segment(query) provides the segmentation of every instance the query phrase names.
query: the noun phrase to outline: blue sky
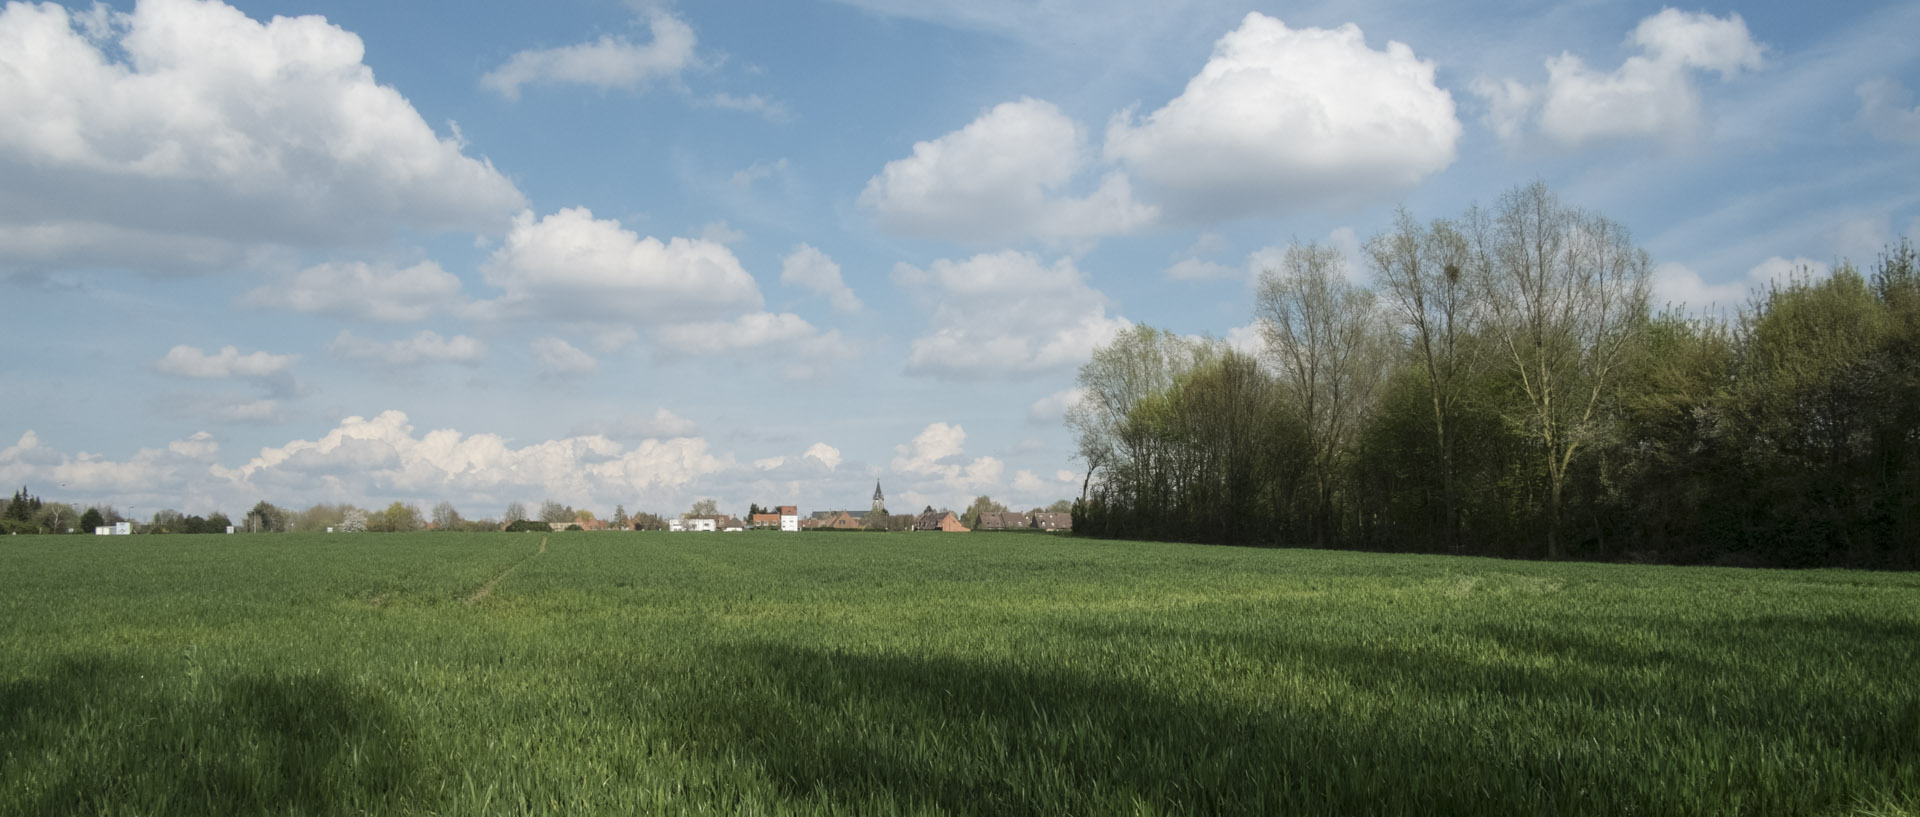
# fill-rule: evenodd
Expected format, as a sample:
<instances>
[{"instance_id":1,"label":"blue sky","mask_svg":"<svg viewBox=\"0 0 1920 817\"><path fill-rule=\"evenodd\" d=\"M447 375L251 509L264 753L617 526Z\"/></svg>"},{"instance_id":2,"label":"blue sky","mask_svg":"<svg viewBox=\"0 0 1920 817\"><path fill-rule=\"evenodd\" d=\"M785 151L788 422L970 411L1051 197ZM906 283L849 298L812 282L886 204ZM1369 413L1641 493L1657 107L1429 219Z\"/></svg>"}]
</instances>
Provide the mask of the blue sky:
<instances>
[{"instance_id":1,"label":"blue sky","mask_svg":"<svg viewBox=\"0 0 1920 817\"><path fill-rule=\"evenodd\" d=\"M262 498L284 505L452 501L468 516L498 516L510 500L676 513L697 499L859 509L878 479L898 512L988 495L1023 508L1078 494L1080 471L1060 417L1087 353L1133 322L1255 346L1250 284L1290 241L1340 247L1364 280L1358 247L1404 205L1419 219L1449 216L1533 179L1628 226L1657 263L1655 297L1705 311L1742 302L1749 287L1800 268L1818 274L1920 230L1920 3L1672 6L1638 2L1300 3L882 0L669 3L568 0L537 4L156 1L108 5L8 3L0 14L0 290L11 352L0 364L0 480L58 500L113 503L124 512L241 510Z\"/></svg>"}]
</instances>

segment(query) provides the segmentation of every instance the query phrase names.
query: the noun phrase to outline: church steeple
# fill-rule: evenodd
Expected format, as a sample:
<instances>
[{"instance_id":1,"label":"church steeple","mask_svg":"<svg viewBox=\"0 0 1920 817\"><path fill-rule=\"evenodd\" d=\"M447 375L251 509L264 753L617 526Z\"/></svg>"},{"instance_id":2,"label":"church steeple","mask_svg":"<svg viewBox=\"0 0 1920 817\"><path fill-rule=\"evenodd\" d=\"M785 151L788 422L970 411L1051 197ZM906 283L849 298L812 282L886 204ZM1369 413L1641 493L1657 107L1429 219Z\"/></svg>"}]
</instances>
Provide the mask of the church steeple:
<instances>
[{"instance_id":1,"label":"church steeple","mask_svg":"<svg viewBox=\"0 0 1920 817\"><path fill-rule=\"evenodd\" d=\"M877 480L873 500L871 514L885 516L884 499L884 495Z\"/></svg>"}]
</instances>

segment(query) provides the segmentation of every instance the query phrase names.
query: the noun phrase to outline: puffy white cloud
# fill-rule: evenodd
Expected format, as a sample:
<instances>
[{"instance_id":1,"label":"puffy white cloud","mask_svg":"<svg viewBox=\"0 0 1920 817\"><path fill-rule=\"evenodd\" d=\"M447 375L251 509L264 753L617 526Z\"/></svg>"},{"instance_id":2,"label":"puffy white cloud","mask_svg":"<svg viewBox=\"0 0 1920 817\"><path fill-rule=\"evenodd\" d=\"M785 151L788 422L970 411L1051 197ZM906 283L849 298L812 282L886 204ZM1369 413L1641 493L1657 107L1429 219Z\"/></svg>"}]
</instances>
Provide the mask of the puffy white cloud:
<instances>
[{"instance_id":1,"label":"puffy white cloud","mask_svg":"<svg viewBox=\"0 0 1920 817\"><path fill-rule=\"evenodd\" d=\"M1710 284L1696 271L1686 265L1675 262L1665 262L1655 266L1652 275L1652 288L1651 301L1657 305L1685 307L1698 312L1704 312L1729 309L1744 303L1749 292L1747 281L1735 281Z\"/></svg>"},{"instance_id":2,"label":"puffy white cloud","mask_svg":"<svg viewBox=\"0 0 1920 817\"><path fill-rule=\"evenodd\" d=\"M1123 163L1188 217L1221 218L1254 212L1297 209L1333 202L1364 201L1407 190L1452 163L1461 130L1451 95L1434 84L1434 63L1417 58L1406 44L1390 41L1384 50L1369 49L1358 26L1292 29L1279 20L1254 12L1216 43L1211 58L1177 98L1138 121L1131 109L1116 117L1107 129L1105 157Z\"/></svg>"},{"instance_id":3,"label":"puffy white cloud","mask_svg":"<svg viewBox=\"0 0 1920 817\"><path fill-rule=\"evenodd\" d=\"M258 351L242 355L234 346L225 346L217 352L210 354L197 347L177 344L155 364L160 372L184 377L204 379L251 379L264 378L285 372L300 358L292 354L279 355Z\"/></svg>"},{"instance_id":4,"label":"puffy white cloud","mask_svg":"<svg viewBox=\"0 0 1920 817\"><path fill-rule=\"evenodd\" d=\"M1265 359L1268 349L1264 327L1260 320L1256 319L1253 323L1229 329L1223 340L1230 348L1257 359Z\"/></svg>"},{"instance_id":5,"label":"puffy white cloud","mask_svg":"<svg viewBox=\"0 0 1920 817\"><path fill-rule=\"evenodd\" d=\"M273 308L378 321L408 322L421 320L454 301L460 293L461 281L430 260L401 269L389 264L346 263L316 265L244 294L239 301L242 306Z\"/></svg>"},{"instance_id":6,"label":"puffy white cloud","mask_svg":"<svg viewBox=\"0 0 1920 817\"><path fill-rule=\"evenodd\" d=\"M1071 259L1064 258L1048 266L1032 254L1009 251L978 255L963 261L937 260L925 270L901 263L895 270L896 280L927 314L928 333L911 342L907 369L912 373L964 379L1030 376L1070 368L1084 362L1095 348L1106 343L1131 323L1124 318L1107 314L1109 299L1089 286Z\"/></svg>"},{"instance_id":7,"label":"puffy white cloud","mask_svg":"<svg viewBox=\"0 0 1920 817\"><path fill-rule=\"evenodd\" d=\"M1683 264L1671 262L1656 265L1653 272L1651 301L1658 306L1683 307L1697 313L1717 312L1727 314L1747 303L1752 294L1763 291L1771 285L1784 284L1797 279L1818 280L1832 274L1829 264L1802 257L1788 258L1773 255L1748 270L1743 278L1715 283L1707 282L1698 272Z\"/></svg>"},{"instance_id":8,"label":"puffy white cloud","mask_svg":"<svg viewBox=\"0 0 1920 817\"><path fill-rule=\"evenodd\" d=\"M1039 399L1030 405L1028 413L1029 422L1048 424L1060 422L1065 416L1067 411L1084 399L1086 393L1083 388L1075 387L1059 391Z\"/></svg>"},{"instance_id":9,"label":"puffy white cloud","mask_svg":"<svg viewBox=\"0 0 1920 817\"><path fill-rule=\"evenodd\" d=\"M204 431L160 448L141 448L125 461L115 461L90 453L65 454L46 446L34 431L28 429L13 446L0 449L0 482L15 485L60 484L61 500L81 502L111 502L127 509L137 506L145 508L157 502L173 504L184 498L191 502L209 480L209 466L220 445Z\"/></svg>"},{"instance_id":10,"label":"puffy white cloud","mask_svg":"<svg viewBox=\"0 0 1920 817\"><path fill-rule=\"evenodd\" d=\"M664 242L623 229L617 220L596 219L586 208L568 208L536 221L529 211L518 215L504 242L480 268L484 281L504 291L500 298L475 303L471 311L476 317L512 317L532 314L636 322L710 317L762 306L760 289L726 245L711 241L676 237Z\"/></svg>"},{"instance_id":11,"label":"puffy white cloud","mask_svg":"<svg viewBox=\"0 0 1920 817\"><path fill-rule=\"evenodd\" d=\"M844 283L839 265L823 252L803 242L783 259L781 278L782 283L802 287L827 297L836 310L849 313L861 311L862 303Z\"/></svg>"},{"instance_id":12,"label":"puffy white cloud","mask_svg":"<svg viewBox=\"0 0 1920 817\"><path fill-rule=\"evenodd\" d=\"M962 506L973 495L999 486L1005 464L997 458L984 456L968 460L964 455L965 432L962 426L936 422L925 427L910 443L896 446L891 465L892 470L910 481L910 488L906 493L913 505L927 502L913 497L933 495L943 501L952 501Z\"/></svg>"},{"instance_id":13,"label":"puffy white cloud","mask_svg":"<svg viewBox=\"0 0 1920 817\"><path fill-rule=\"evenodd\" d=\"M890 162L864 187L859 203L875 213L882 228L907 235L985 242L1023 237L1076 238L1127 233L1147 226L1159 216L1157 208L1135 202L1125 174L1109 172L1089 196L1075 198L1066 192L1089 159L1086 138L1080 126L1049 102L1025 98L993 107L965 127L934 140L916 143L909 157Z\"/></svg>"},{"instance_id":14,"label":"puffy white cloud","mask_svg":"<svg viewBox=\"0 0 1920 817\"><path fill-rule=\"evenodd\" d=\"M481 85L509 99L517 99L523 86L533 84L574 84L631 90L658 80L675 77L695 62L696 35L688 24L663 11L655 11L648 20L653 42L637 45L622 37L604 36L597 41L547 49L523 50L513 55L506 63L481 77Z\"/></svg>"},{"instance_id":15,"label":"puffy white cloud","mask_svg":"<svg viewBox=\"0 0 1920 817\"><path fill-rule=\"evenodd\" d=\"M342 357L376 364L386 367L403 367L437 363L478 364L484 357L484 345L476 339L463 335L444 337L430 330L422 330L409 338L390 341L379 341L361 338L344 329L329 346L330 351Z\"/></svg>"},{"instance_id":16,"label":"puffy white cloud","mask_svg":"<svg viewBox=\"0 0 1920 817\"><path fill-rule=\"evenodd\" d=\"M830 470L836 469L843 460L841 452L836 448L821 442L813 445L807 449L803 456L818 461Z\"/></svg>"},{"instance_id":17,"label":"puffy white cloud","mask_svg":"<svg viewBox=\"0 0 1920 817\"><path fill-rule=\"evenodd\" d=\"M197 0L141 0L129 14L75 15L56 4L8 3L0 12L0 54L5 54L7 80L0 83L0 228L0 254L44 265L114 264L173 270L243 263L250 253L272 247L332 247L384 239L398 230L497 230L525 202L518 189L487 162L466 156L459 138L440 138L400 93L375 81L359 38L313 15L258 22L226 4Z\"/></svg>"},{"instance_id":18,"label":"puffy white cloud","mask_svg":"<svg viewBox=\"0 0 1920 817\"><path fill-rule=\"evenodd\" d=\"M1511 79L1477 81L1473 90L1488 102L1487 122L1503 139L1518 140L1534 129L1551 142L1568 148L1611 139L1643 137L1686 138L1701 128L1701 105L1693 74L1702 71L1716 72L1724 81L1743 71L1761 68L1763 47L1752 39L1743 19L1736 12L1724 18L1667 8L1642 20L1628 40L1640 51L1611 73L1593 70L1580 58L1567 52L1546 61L1548 78L1544 86L1530 86Z\"/></svg>"},{"instance_id":19,"label":"puffy white cloud","mask_svg":"<svg viewBox=\"0 0 1920 817\"><path fill-rule=\"evenodd\" d=\"M544 336L530 341L530 348L534 355L535 364L543 376L558 378L579 377L597 372L599 368L598 362L591 356L562 339L554 336Z\"/></svg>"},{"instance_id":20,"label":"puffy white cloud","mask_svg":"<svg viewBox=\"0 0 1920 817\"><path fill-rule=\"evenodd\" d=\"M266 449L238 468L214 466L210 472L224 482L227 495L297 498L300 502L339 501L379 504L398 498L447 498L463 502L501 503L543 496L562 498L571 504L626 502L632 508L637 500L664 501L698 479L726 471L734 462L708 453L706 441L692 437L643 441L629 448L601 436L572 437L515 447L494 433L466 435L451 429L416 434L405 413L389 410L373 418L350 417L316 440L298 440Z\"/></svg>"},{"instance_id":21,"label":"puffy white cloud","mask_svg":"<svg viewBox=\"0 0 1920 817\"><path fill-rule=\"evenodd\" d=\"M1877 78L1860 84L1856 89L1856 94L1861 101L1860 119L1877 138L1894 142L1920 143L1920 107L1915 107L1912 94L1902 84L1887 78Z\"/></svg>"},{"instance_id":22,"label":"puffy white cloud","mask_svg":"<svg viewBox=\"0 0 1920 817\"><path fill-rule=\"evenodd\" d=\"M1063 470L1056 471L1051 478L1040 476L1029 470L1018 470L1010 483L1014 493L1006 504L1015 510L1033 507L1043 507L1061 499L1078 496L1081 486L1080 478L1071 472Z\"/></svg>"}]
</instances>

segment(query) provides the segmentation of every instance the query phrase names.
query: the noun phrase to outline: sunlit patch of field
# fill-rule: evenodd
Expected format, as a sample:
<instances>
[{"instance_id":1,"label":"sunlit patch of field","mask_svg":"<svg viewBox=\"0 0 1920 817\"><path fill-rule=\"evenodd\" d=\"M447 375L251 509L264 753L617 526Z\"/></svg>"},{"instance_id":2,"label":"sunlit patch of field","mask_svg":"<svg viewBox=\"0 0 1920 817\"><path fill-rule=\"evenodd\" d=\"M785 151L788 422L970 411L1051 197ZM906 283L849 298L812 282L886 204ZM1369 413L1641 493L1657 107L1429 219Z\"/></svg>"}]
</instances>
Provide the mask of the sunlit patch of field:
<instances>
[{"instance_id":1,"label":"sunlit patch of field","mask_svg":"<svg viewBox=\"0 0 1920 817\"><path fill-rule=\"evenodd\" d=\"M581 533L542 535L418 535L81 537L0 539L0 814L1163 814L1915 814L1920 800L1920 576L1565 564L1091 541L1037 535Z\"/></svg>"}]
</instances>

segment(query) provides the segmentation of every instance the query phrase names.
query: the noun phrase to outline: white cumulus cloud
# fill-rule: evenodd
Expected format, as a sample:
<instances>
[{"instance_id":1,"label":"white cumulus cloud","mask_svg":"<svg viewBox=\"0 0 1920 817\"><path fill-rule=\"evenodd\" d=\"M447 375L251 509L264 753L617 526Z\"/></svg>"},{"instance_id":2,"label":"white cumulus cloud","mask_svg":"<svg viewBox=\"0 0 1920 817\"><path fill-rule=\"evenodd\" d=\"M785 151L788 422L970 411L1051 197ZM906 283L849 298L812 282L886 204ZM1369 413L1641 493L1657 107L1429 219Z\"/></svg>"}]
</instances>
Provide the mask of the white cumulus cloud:
<instances>
[{"instance_id":1,"label":"white cumulus cloud","mask_svg":"<svg viewBox=\"0 0 1920 817\"><path fill-rule=\"evenodd\" d=\"M1407 190L1453 163L1461 130L1451 95L1434 84L1434 63L1417 58L1406 44L1390 41L1383 51L1369 48L1358 26L1292 29L1277 19L1251 11L1236 28L1217 41L1211 58L1177 98L1139 120L1131 109L1116 117L1107 130L1105 156L1123 163L1188 217L1225 218L1254 212L1298 209L1327 203L1371 200Z\"/></svg>"},{"instance_id":2,"label":"white cumulus cloud","mask_svg":"<svg viewBox=\"0 0 1920 817\"><path fill-rule=\"evenodd\" d=\"M1048 265L1033 254L1009 251L978 255L962 261L937 260L924 270L904 263L896 267L895 278L927 316L928 332L912 342L908 356L908 372L960 379L1016 378L1066 370L1083 363L1097 346L1103 345L1131 323L1124 318L1108 315L1109 300L1090 286L1070 258Z\"/></svg>"},{"instance_id":3,"label":"white cumulus cloud","mask_svg":"<svg viewBox=\"0 0 1920 817\"><path fill-rule=\"evenodd\" d=\"M761 307L762 297L757 285L727 246L713 241L675 237L665 242L624 229L617 220L596 219L586 208L566 208L536 221L531 212L520 213L503 243L480 268L484 281L504 291L499 298L475 303L472 312L481 318L541 315L643 322L713 316Z\"/></svg>"},{"instance_id":4,"label":"white cumulus cloud","mask_svg":"<svg viewBox=\"0 0 1920 817\"><path fill-rule=\"evenodd\" d=\"M388 411L371 418L351 416L319 438L267 448L238 468L212 467L213 475L223 481L229 495L297 498L300 502L347 501L374 506L396 498L448 498L471 505L560 496L573 505L625 503L636 508L643 499L660 503L699 478L727 470L734 462L708 453L706 441L693 437L641 441L629 448L602 436L579 436L515 446L495 434L465 434L448 428L417 435L404 412Z\"/></svg>"},{"instance_id":5,"label":"white cumulus cloud","mask_svg":"<svg viewBox=\"0 0 1920 817\"><path fill-rule=\"evenodd\" d=\"M928 496L963 507L972 495L990 490L999 485L1004 471L1004 462L988 455L968 460L963 449L967 435L963 427L935 421L927 426L909 443L896 446L891 465L893 471L909 480L908 497Z\"/></svg>"},{"instance_id":6,"label":"white cumulus cloud","mask_svg":"<svg viewBox=\"0 0 1920 817\"><path fill-rule=\"evenodd\" d=\"M1487 123L1504 139L1519 140L1534 132L1565 148L1614 139L1652 137L1678 141L1694 135L1702 126L1701 101L1694 77L1697 72L1716 72L1723 81L1762 66L1764 48L1753 40L1743 19L1735 12L1724 18L1667 8L1642 20L1628 40L1639 51L1611 72L1594 70L1578 56L1566 52L1545 62L1549 77L1544 85L1529 85L1513 79L1477 81L1473 90L1487 101Z\"/></svg>"},{"instance_id":7,"label":"white cumulus cloud","mask_svg":"<svg viewBox=\"0 0 1920 817\"><path fill-rule=\"evenodd\" d=\"M861 301L844 282L840 266L823 252L803 242L783 259L781 278L782 283L802 287L827 297L836 310L848 313L858 312L862 307Z\"/></svg>"},{"instance_id":8,"label":"white cumulus cloud","mask_svg":"<svg viewBox=\"0 0 1920 817\"><path fill-rule=\"evenodd\" d=\"M1668 262L1656 265L1653 271L1652 302L1658 306L1683 307L1692 312L1729 314L1748 303L1750 296L1763 291L1771 285L1785 284L1796 279L1817 280L1832 274L1829 264L1802 257L1789 258L1773 255L1750 268L1742 278L1716 282L1707 282L1700 273L1682 263Z\"/></svg>"},{"instance_id":9,"label":"white cumulus cloud","mask_svg":"<svg viewBox=\"0 0 1920 817\"><path fill-rule=\"evenodd\" d=\"M604 36L595 41L554 48L523 50L513 55L506 63L481 77L481 85L509 99L518 99L522 86L534 84L576 84L608 89L632 90L658 80L675 77L695 62L696 36L692 28L683 21L663 11L654 11L649 20L652 42L638 45L622 37Z\"/></svg>"},{"instance_id":10,"label":"white cumulus cloud","mask_svg":"<svg viewBox=\"0 0 1920 817\"><path fill-rule=\"evenodd\" d=\"M105 263L154 270L194 270L236 264L265 248L359 246L402 230L495 232L525 203L520 191L486 161L467 156L458 137L440 138L396 89L376 83L359 38L317 16L277 17L262 23L223 3L204 0L141 0L129 14L76 15L53 3L10 3L0 10L0 46L6 77L0 88L0 239L0 257L52 266Z\"/></svg>"},{"instance_id":11,"label":"white cumulus cloud","mask_svg":"<svg viewBox=\"0 0 1920 817\"><path fill-rule=\"evenodd\" d=\"M818 461L829 469L836 469L843 460L841 451L823 442L812 445L802 456Z\"/></svg>"},{"instance_id":12,"label":"white cumulus cloud","mask_svg":"<svg viewBox=\"0 0 1920 817\"><path fill-rule=\"evenodd\" d=\"M1027 98L997 105L961 129L930 141L916 143L910 157L889 162L866 186L858 201L876 215L882 228L901 234L976 242L997 241L1023 237L1080 238L1133 232L1152 223L1159 215L1156 207L1135 202L1129 181L1123 173L1108 173L1090 194L1076 198L1067 191L1091 157L1083 129L1051 103Z\"/></svg>"}]
</instances>

